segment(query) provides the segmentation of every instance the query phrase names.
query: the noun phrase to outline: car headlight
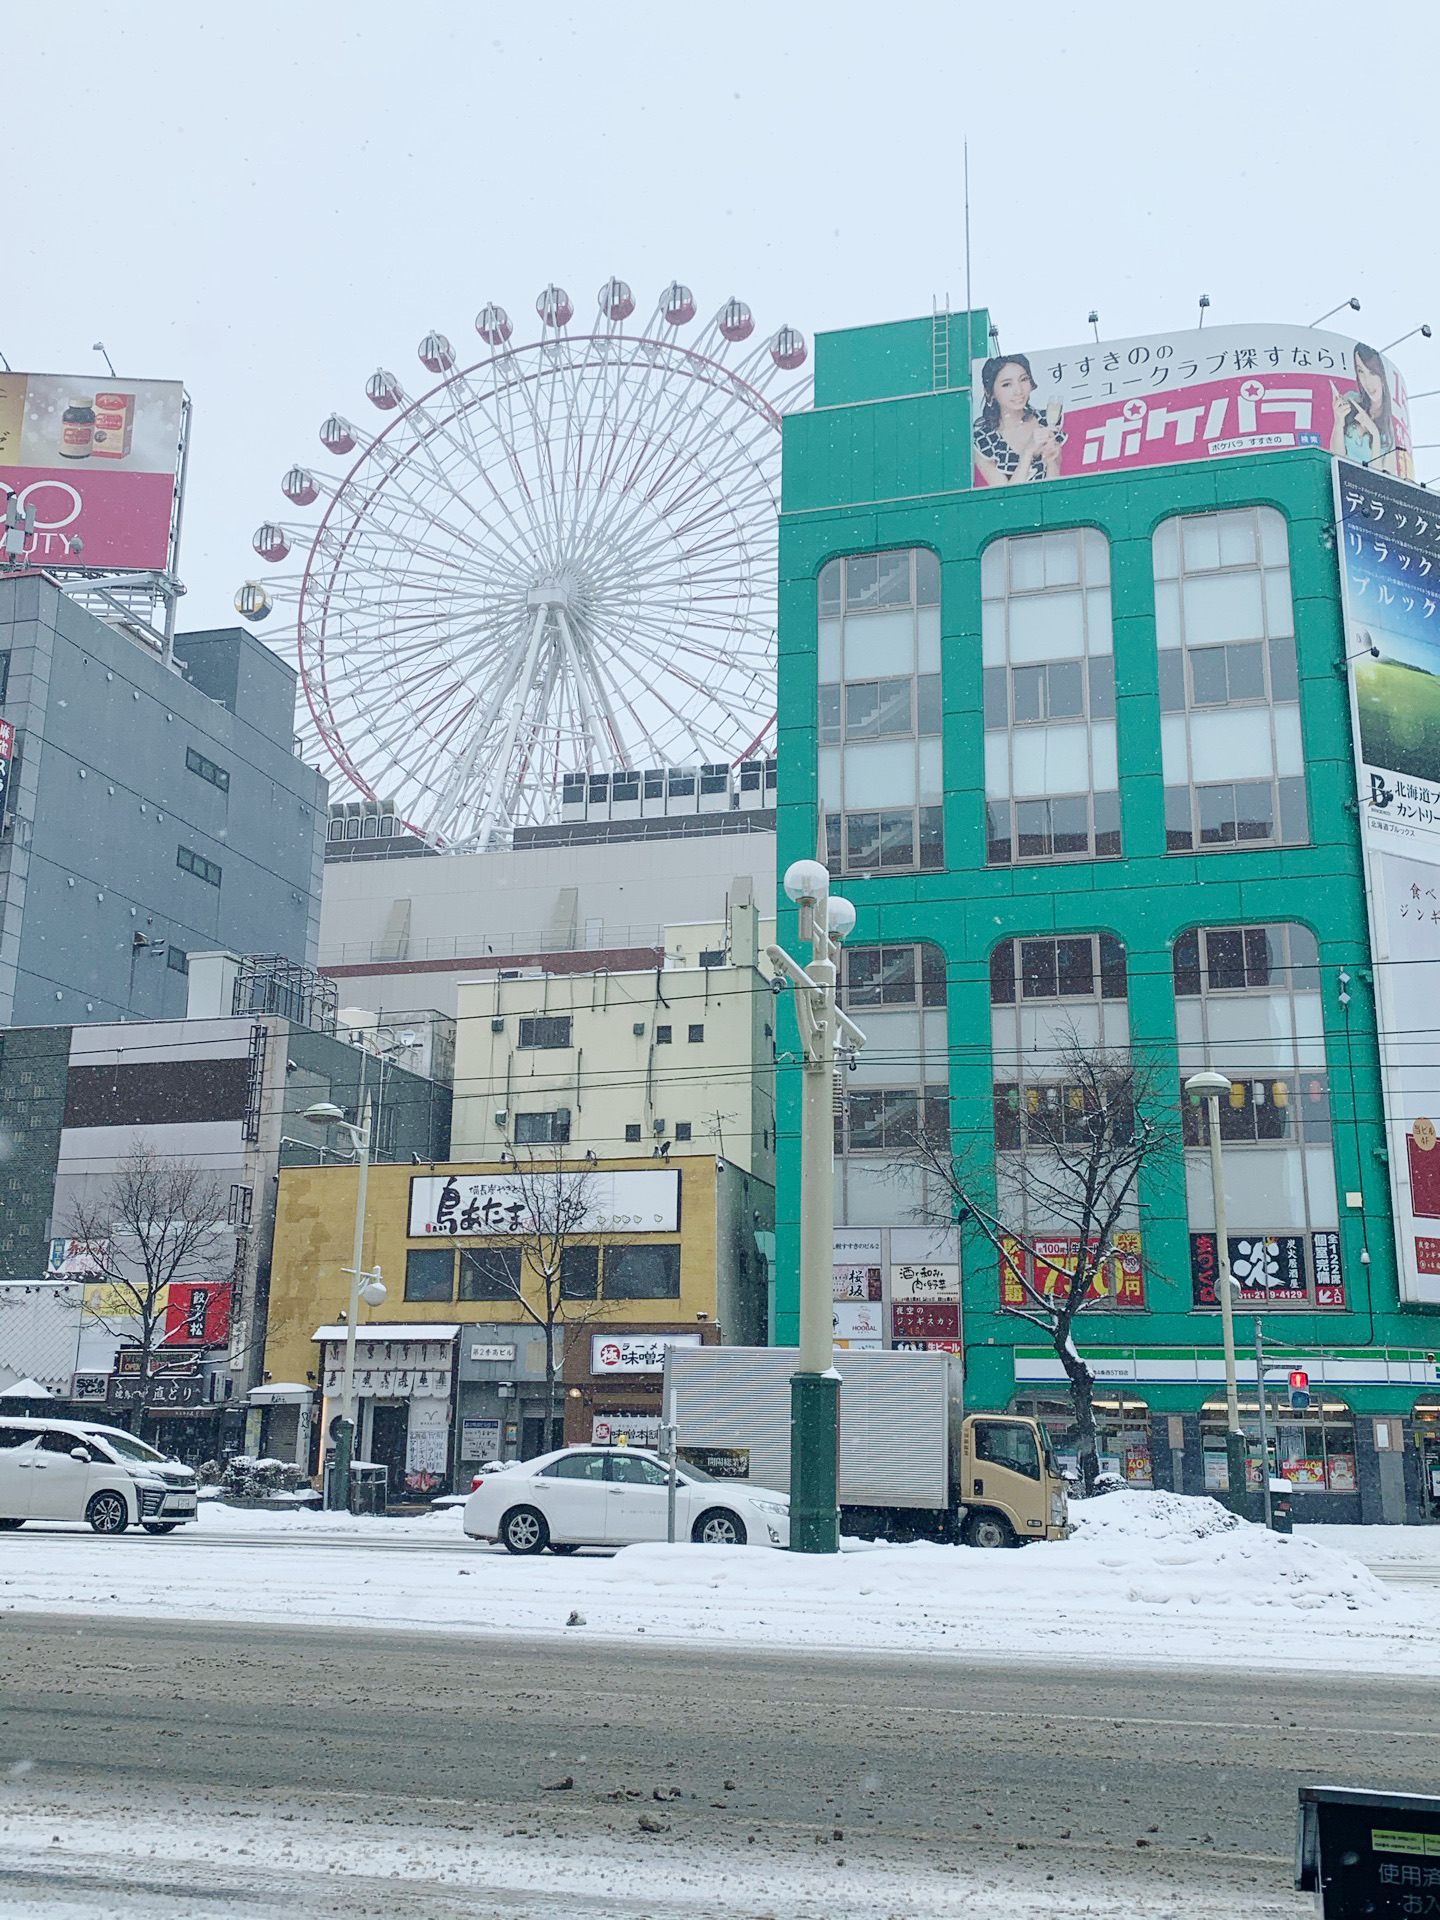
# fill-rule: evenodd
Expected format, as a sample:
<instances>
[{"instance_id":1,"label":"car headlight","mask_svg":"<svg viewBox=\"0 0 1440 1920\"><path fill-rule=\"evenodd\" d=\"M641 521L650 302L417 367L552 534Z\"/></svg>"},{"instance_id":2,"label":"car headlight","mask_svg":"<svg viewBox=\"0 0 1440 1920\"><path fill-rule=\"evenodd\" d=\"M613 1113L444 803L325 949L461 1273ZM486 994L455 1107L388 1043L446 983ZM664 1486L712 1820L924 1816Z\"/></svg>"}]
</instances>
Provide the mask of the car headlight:
<instances>
[{"instance_id":1,"label":"car headlight","mask_svg":"<svg viewBox=\"0 0 1440 1920\"><path fill-rule=\"evenodd\" d=\"M784 1503L761 1500L753 1500L751 1504L760 1512L788 1516L788 1503Z\"/></svg>"},{"instance_id":2,"label":"car headlight","mask_svg":"<svg viewBox=\"0 0 1440 1920\"><path fill-rule=\"evenodd\" d=\"M1051 1510L1050 1517L1052 1526L1065 1526L1067 1519L1067 1502L1065 1494L1059 1491L1052 1491L1050 1503Z\"/></svg>"}]
</instances>

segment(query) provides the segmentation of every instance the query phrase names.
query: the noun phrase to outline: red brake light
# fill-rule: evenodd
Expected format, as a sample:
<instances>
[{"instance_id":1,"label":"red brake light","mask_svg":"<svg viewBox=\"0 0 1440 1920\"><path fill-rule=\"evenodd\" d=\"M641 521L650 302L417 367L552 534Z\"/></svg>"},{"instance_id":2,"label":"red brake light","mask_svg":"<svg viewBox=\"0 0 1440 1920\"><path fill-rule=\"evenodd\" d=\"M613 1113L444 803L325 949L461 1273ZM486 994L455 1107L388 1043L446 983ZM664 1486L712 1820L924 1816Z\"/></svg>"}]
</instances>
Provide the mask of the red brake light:
<instances>
[{"instance_id":1,"label":"red brake light","mask_svg":"<svg viewBox=\"0 0 1440 1920\"><path fill-rule=\"evenodd\" d=\"M479 1489L483 1483L483 1475L477 1474L472 1476L471 1491L473 1492Z\"/></svg>"}]
</instances>

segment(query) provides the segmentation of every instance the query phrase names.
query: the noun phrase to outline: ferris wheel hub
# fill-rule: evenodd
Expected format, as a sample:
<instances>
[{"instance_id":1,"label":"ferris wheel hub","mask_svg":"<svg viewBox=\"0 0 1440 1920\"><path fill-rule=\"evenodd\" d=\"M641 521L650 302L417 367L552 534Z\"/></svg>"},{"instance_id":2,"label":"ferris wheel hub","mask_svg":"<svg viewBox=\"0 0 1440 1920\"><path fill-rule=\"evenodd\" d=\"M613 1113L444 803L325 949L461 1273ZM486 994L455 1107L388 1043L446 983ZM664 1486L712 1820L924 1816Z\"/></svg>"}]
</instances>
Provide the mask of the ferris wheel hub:
<instances>
[{"instance_id":1,"label":"ferris wheel hub","mask_svg":"<svg viewBox=\"0 0 1440 1920\"><path fill-rule=\"evenodd\" d=\"M527 606L531 608L548 607L569 607L576 597L574 584L567 576L562 578L543 582L530 589L527 595Z\"/></svg>"}]
</instances>

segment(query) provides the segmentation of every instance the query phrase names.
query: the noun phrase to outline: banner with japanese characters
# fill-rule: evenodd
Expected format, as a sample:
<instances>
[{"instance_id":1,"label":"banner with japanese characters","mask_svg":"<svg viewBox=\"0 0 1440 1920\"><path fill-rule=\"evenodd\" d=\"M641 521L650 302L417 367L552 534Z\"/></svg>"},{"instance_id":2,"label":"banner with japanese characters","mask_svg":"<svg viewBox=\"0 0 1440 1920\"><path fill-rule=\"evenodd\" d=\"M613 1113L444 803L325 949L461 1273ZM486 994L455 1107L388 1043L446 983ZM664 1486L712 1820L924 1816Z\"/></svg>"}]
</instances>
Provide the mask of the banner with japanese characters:
<instances>
[{"instance_id":1,"label":"banner with japanese characters","mask_svg":"<svg viewBox=\"0 0 1440 1920\"><path fill-rule=\"evenodd\" d=\"M1440 1143L1440 863L1440 501L1425 490L1343 462L1335 474L1336 513L1354 747L1400 1296L1405 1301L1440 1304Z\"/></svg>"},{"instance_id":2,"label":"banner with japanese characters","mask_svg":"<svg viewBox=\"0 0 1440 1920\"><path fill-rule=\"evenodd\" d=\"M1039 1236L1028 1246L1008 1237L1003 1240L1000 1267L1000 1305L1022 1307L1035 1305L1035 1294L1050 1300L1068 1289L1076 1268L1080 1243L1078 1236ZM1146 1304L1140 1233L1128 1230L1115 1233L1112 1254L1102 1262L1088 1292L1086 1306L1144 1310Z\"/></svg>"},{"instance_id":3,"label":"banner with japanese characters","mask_svg":"<svg viewBox=\"0 0 1440 1920\"><path fill-rule=\"evenodd\" d=\"M1307 1236L1298 1234L1227 1236L1231 1273L1238 1288L1236 1303L1246 1308L1309 1307L1345 1307L1345 1296L1340 1266L1338 1232L1322 1232L1308 1235L1310 1264L1307 1268ZM1219 1308L1216 1236L1212 1231L1190 1234L1192 1303L1195 1308Z\"/></svg>"},{"instance_id":4,"label":"banner with japanese characters","mask_svg":"<svg viewBox=\"0 0 1440 1920\"><path fill-rule=\"evenodd\" d=\"M1304 327L1257 325L1199 329L1052 349L998 353L974 366L972 417L974 485L1013 485L1303 447L1317 448L1404 479L1413 478L1412 443L1404 382L1392 363L1367 343Z\"/></svg>"},{"instance_id":5,"label":"banner with japanese characters","mask_svg":"<svg viewBox=\"0 0 1440 1920\"><path fill-rule=\"evenodd\" d=\"M680 1173L678 1169L630 1172L526 1170L515 1173L483 1175L459 1173L442 1176L415 1176L410 1183L408 1232L411 1239L439 1235L483 1237L532 1234L538 1217L541 1230L554 1231L558 1225L565 1234L632 1233L676 1233L679 1228Z\"/></svg>"}]
</instances>

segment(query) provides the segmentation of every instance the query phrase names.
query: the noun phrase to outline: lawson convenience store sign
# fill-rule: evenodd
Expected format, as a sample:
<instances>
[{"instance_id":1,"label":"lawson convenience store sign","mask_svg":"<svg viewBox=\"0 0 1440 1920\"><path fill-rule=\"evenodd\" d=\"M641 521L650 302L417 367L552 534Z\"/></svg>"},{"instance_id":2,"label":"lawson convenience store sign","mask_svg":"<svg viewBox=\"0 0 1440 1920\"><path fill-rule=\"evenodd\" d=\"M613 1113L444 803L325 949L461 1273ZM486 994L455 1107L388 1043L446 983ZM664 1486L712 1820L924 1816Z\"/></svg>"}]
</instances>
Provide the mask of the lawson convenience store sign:
<instances>
[{"instance_id":1,"label":"lawson convenience store sign","mask_svg":"<svg viewBox=\"0 0 1440 1920\"><path fill-rule=\"evenodd\" d=\"M1304 1367L1316 1382L1330 1386L1430 1386L1440 1380L1440 1362L1435 1354L1423 1351L1374 1349L1349 1351L1317 1350L1285 1357L1297 1367ZM1224 1384L1224 1357L1217 1349L1159 1348L1098 1348L1083 1355L1097 1381L1157 1384ZM1016 1347L1014 1354L1016 1384L1068 1384L1062 1365L1050 1348ZM1237 1378L1254 1385L1255 1359L1237 1355Z\"/></svg>"}]
</instances>

